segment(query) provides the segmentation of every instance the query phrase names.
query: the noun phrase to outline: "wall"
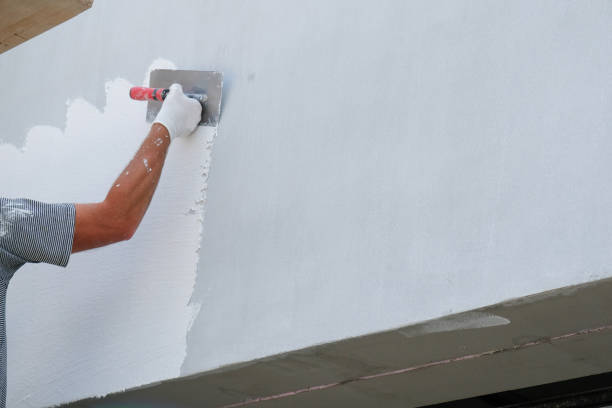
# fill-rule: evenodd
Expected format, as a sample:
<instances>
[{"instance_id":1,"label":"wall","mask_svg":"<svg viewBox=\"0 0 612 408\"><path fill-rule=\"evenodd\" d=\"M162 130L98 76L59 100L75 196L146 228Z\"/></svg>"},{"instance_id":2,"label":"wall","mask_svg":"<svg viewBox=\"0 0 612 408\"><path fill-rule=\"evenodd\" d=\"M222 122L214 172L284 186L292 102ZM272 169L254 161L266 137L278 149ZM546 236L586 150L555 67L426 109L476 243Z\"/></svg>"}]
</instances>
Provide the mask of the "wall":
<instances>
[{"instance_id":1,"label":"wall","mask_svg":"<svg viewBox=\"0 0 612 408\"><path fill-rule=\"evenodd\" d=\"M9 352L8 406L43 406L85 396L98 395L179 375L186 348L185 335L198 309L186 304L194 285L201 231L207 172L215 128L199 128L192 137L177 140L171 146L155 198L133 239L128 242L73 255L66 270L46 265L27 265L18 272L10 282L8 297L8 348ZM113 182L136 151L148 129L145 119L146 103L131 101L127 95L131 84L121 78L106 82L107 101L102 112L83 99L68 101L65 129L61 130L50 126L37 126L29 130L25 144L20 150L10 144L0 145L0 169L5 176L0 184L2 194L9 197L27 197L50 202L97 202L103 200L108 188L121 190L126 187ZM150 68L172 68L168 61L157 60Z\"/></svg>"},{"instance_id":2,"label":"wall","mask_svg":"<svg viewBox=\"0 0 612 408\"><path fill-rule=\"evenodd\" d=\"M152 348L145 358L135 346L132 355L115 353L115 348L131 342L101 342L86 354L73 353L77 363L104 356L106 364L92 367L45 355L45 340L31 323L26 341L15 336L16 328L33 320L27 305L16 309L24 296L52 316L61 333L78 333L115 318L126 340L147 326L135 318L126 323L120 307L135 301L152 308L158 299L140 292L118 291L113 273L130 275L138 263L122 259L112 272L102 258L87 272L72 263L73 275L96 276L97 285L74 279L53 291L66 305L58 315L53 301L30 294L49 281L12 282L9 294L9 372L14 372L23 360L36 364L18 349L37 350L35 363L64 367L30 381L25 371L8 378L10 406L47 405L109 390L132 386L131 373L149 361L159 376L185 375L280 352L395 327L495 303L500 300L611 276L610 174L612 90L612 8L609 2L522 1L406 2L303 2L271 1L181 2L170 7L164 2L95 2L92 10L0 56L0 70L12 97L0 100L0 110L6 114L3 141L21 147L29 126L47 124L63 128L65 100L81 97L101 109L105 104L104 81L119 77L138 84L146 67L159 56L174 62L178 68L222 70L225 76L222 118L214 144L203 233L193 291L176 293L174 301L199 312L191 325L178 326L172 351ZM84 323L86 317L71 319L84 303L74 293L90 294L100 322ZM151 254L164 250L167 240L136 240L133 249ZM160 210L157 223L173 223L179 215ZM132 276L131 287L152 282L147 274ZM58 200L80 198L51 188ZM183 179L167 173L168 190ZM129 123L141 117L134 112L115 123ZM88 179L81 168L73 179L84 185ZM150 336L136 337L141 348L150 345ZM90 145L70 154L90 153ZM103 314L109 304L115 305L114 313ZM29 181L41 172L30 168ZM161 190L155 200L168 202Z\"/></svg>"}]
</instances>

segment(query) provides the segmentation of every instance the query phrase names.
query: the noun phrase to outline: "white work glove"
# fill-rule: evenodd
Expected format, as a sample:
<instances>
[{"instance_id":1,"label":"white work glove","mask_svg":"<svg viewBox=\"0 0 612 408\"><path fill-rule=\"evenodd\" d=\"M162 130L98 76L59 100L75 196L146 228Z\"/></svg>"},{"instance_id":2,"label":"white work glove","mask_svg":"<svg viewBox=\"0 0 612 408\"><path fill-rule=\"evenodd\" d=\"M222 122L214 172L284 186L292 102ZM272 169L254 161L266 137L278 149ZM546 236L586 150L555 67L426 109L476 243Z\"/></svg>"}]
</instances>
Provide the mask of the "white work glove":
<instances>
[{"instance_id":1,"label":"white work glove","mask_svg":"<svg viewBox=\"0 0 612 408\"><path fill-rule=\"evenodd\" d=\"M201 113L202 107L200 103L194 99L186 97L183 93L181 85L176 83L170 86L170 90L163 103L161 108L156 117L153 123L160 123L168 130L171 140L177 137L188 135L193 131L201 119Z\"/></svg>"}]
</instances>

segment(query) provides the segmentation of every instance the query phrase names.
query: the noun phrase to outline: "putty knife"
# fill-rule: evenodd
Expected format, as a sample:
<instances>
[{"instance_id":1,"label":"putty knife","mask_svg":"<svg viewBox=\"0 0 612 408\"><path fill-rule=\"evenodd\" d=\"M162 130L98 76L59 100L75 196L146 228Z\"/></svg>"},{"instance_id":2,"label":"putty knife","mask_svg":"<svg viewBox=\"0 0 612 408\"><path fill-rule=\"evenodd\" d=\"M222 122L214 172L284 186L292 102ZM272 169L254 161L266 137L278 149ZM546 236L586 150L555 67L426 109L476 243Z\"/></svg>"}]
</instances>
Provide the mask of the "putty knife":
<instances>
[{"instance_id":1,"label":"putty knife","mask_svg":"<svg viewBox=\"0 0 612 408\"><path fill-rule=\"evenodd\" d=\"M130 98L137 100L147 100L148 104L146 117L147 121L152 122L161 108L161 103L167 94L169 86L175 83L182 84L183 92L189 97L198 100L202 105L202 116L199 126L216 126L219 120L223 81L223 73L214 71L176 70L161 69L153 70L150 75L149 88L145 87L132 87L130 90Z\"/></svg>"}]
</instances>

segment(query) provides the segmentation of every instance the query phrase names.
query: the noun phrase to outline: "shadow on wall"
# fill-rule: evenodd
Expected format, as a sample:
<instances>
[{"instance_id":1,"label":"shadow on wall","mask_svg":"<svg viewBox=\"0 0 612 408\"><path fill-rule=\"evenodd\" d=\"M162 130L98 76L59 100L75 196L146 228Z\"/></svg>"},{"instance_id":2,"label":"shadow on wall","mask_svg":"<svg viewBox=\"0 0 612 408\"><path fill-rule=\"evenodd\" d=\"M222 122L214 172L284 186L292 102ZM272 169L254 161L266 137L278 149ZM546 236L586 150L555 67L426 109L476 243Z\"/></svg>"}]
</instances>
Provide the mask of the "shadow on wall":
<instances>
[{"instance_id":1,"label":"shadow on wall","mask_svg":"<svg viewBox=\"0 0 612 408\"><path fill-rule=\"evenodd\" d=\"M233 88L234 76L233 72L230 72L226 70L222 70L223 76L223 96L221 99L220 118L222 118L225 110L225 107L228 102L229 98L231 98L232 88Z\"/></svg>"}]
</instances>

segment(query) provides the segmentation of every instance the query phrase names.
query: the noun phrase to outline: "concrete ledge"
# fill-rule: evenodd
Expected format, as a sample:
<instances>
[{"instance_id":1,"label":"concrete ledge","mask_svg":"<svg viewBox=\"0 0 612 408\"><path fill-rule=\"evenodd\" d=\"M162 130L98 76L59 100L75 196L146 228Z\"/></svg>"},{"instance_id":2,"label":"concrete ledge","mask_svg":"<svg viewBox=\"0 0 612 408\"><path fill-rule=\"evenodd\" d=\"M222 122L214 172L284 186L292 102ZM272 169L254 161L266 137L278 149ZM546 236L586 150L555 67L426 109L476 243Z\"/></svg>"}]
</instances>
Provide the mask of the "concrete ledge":
<instances>
[{"instance_id":1,"label":"concrete ledge","mask_svg":"<svg viewBox=\"0 0 612 408\"><path fill-rule=\"evenodd\" d=\"M139 388L101 398L78 401L64 407L96 407L144 403L159 407L297 407L330 406L370 407L383 403L385 407L414 407L570 379L612 370L612 318L608 312L612 307L612 278L561 289L509 301L487 307L385 332L358 337L219 369L214 371Z\"/></svg>"}]
</instances>

